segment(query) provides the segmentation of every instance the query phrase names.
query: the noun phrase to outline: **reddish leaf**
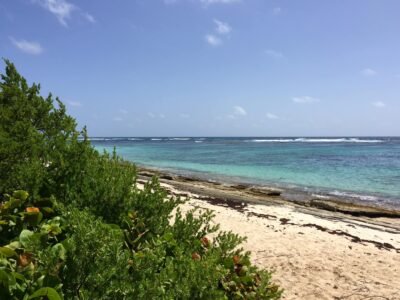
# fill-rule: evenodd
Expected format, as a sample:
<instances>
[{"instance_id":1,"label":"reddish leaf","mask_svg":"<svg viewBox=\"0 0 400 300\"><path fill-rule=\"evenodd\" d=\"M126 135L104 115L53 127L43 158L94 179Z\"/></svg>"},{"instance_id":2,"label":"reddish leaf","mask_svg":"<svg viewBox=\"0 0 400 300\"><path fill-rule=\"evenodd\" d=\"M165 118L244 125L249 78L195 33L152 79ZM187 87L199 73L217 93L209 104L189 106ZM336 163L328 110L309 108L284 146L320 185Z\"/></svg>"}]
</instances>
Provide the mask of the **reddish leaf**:
<instances>
[{"instance_id":1,"label":"reddish leaf","mask_svg":"<svg viewBox=\"0 0 400 300\"><path fill-rule=\"evenodd\" d=\"M201 242L204 247L208 248L210 245L210 243L207 237L203 237L202 239L201 237Z\"/></svg>"},{"instance_id":2,"label":"reddish leaf","mask_svg":"<svg viewBox=\"0 0 400 300\"><path fill-rule=\"evenodd\" d=\"M27 207L26 210L26 212L40 212L39 208L35 207Z\"/></svg>"},{"instance_id":3,"label":"reddish leaf","mask_svg":"<svg viewBox=\"0 0 400 300\"><path fill-rule=\"evenodd\" d=\"M200 260L201 258L201 257L197 252L193 252L195 253L192 253L192 259L195 260Z\"/></svg>"},{"instance_id":4,"label":"reddish leaf","mask_svg":"<svg viewBox=\"0 0 400 300\"><path fill-rule=\"evenodd\" d=\"M237 255L233 256L234 265L235 264L239 264L240 260L240 256Z\"/></svg>"}]
</instances>

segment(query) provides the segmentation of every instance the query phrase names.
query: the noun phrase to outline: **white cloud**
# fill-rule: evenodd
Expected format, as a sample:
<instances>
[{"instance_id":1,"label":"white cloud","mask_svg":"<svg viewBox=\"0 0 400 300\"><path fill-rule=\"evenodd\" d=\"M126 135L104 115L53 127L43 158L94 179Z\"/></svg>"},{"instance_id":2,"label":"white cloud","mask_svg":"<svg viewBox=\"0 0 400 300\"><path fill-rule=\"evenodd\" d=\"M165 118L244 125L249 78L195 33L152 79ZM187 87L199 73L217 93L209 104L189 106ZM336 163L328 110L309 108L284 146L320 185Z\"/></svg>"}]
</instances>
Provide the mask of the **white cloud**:
<instances>
[{"instance_id":1,"label":"white cloud","mask_svg":"<svg viewBox=\"0 0 400 300\"><path fill-rule=\"evenodd\" d=\"M276 115L271 113L267 113L266 116L268 119L277 119L280 118Z\"/></svg>"},{"instance_id":2,"label":"white cloud","mask_svg":"<svg viewBox=\"0 0 400 300\"><path fill-rule=\"evenodd\" d=\"M373 102L372 105L378 108L382 108L386 106L386 104L384 102L380 101L375 101L377 102Z\"/></svg>"},{"instance_id":3,"label":"white cloud","mask_svg":"<svg viewBox=\"0 0 400 300\"><path fill-rule=\"evenodd\" d=\"M192 0L192 2L196 2L197 1L201 3L205 6L211 5L214 4L229 4L242 2L242 0ZM164 4L168 5L175 4L179 2L183 2L184 1L176 0L163 0Z\"/></svg>"},{"instance_id":4,"label":"white cloud","mask_svg":"<svg viewBox=\"0 0 400 300\"><path fill-rule=\"evenodd\" d=\"M234 115L243 116L247 115L247 113L245 109L243 107L239 106L235 106L233 107L234 111Z\"/></svg>"},{"instance_id":5,"label":"white cloud","mask_svg":"<svg viewBox=\"0 0 400 300\"><path fill-rule=\"evenodd\" d=\"M11 37L10 38L11 42L13 43L15 47L28 54L37 55L41 54L43 52L43 48L42 47L38 42L28 41L23 39L21 40L17 40Z\"/></svg>"},{"instance_id":6,"label":"white cloud","mask_svg":"<svg viewBox=\"0 0 400 300\"><path fill-rule=\"evenodd\" d=\"M87 13L83 13L84 18L91 23L96 23L96 20L91 14Z\"/></svg>"},{"instance_id":7,"label":"white cloud","mask_svg":"<svg viewBox=\"0 0 400 300\"><path fill-rule=\"evenodd\" d=\"M77 6L71 3L66 0L31 0L32 2L37 3L42 7L54 15L62 26L69 27L67 22L71 17L74 11L80 11L82 15L88 22L92 23L96 23L95 17L90 14L86 12L82 12L82 10Z\"/></svg>"},{"instance_id":8,"label":"white cloud","mask_svg":"<svg viewBox=\"0 0 400 300\"><path fill-rule=\"evenodd\" d=\"M70 106L77 107L81 107L82 105L82 103L77 101L69 101L67 102Z\"/></svg>"},{"instance_id":9,"label":"white cloud","mask_svg":"<svg viewBox=\"0 0 400 300\"><path fill-rule=\"evenodd\" d=\"M122 114L127 115L129 112L125 109L119 109L119 112Z\"/></svg>"},{"instance_id":10,"label":"white cloud","mask_svg":"<svg viewBox=\"0 0 400 300\"><path fill-rule=\"evenodd\" d=\"M214 23L216 24L216 29L215 29L217 33L222 34L227 34L231 32L232 30L232 29L228 23L220 21L216 19L214 19Z\"/></svg>"},{"instance_id":11,"label":"white cloud","mask_svg":"<svg viewBox=\"0 0 400 300\"><path fill-rule=\"evenodd\" d=\"M187 119L190 118L190 115L185 113L182 113L179 115L180 117L181 118Z\"/></svg>"},{"instance_id":12,"label":"white cloud","mask_svg":"<svg viewBox=\"0 0 400 300\"><path fill-rule=\"evenodd\" d=\"M113 121L118 122L120 122L124 120L120 117L115 117L114 116Z\"/></svg>"},{"instance_id":13,"label":"white cloud","mask_svg":"<svg viewBox=\"0 0 400 300\"><path fill-rule=\"evenodd\" d=\"M64 0L32 0L37 3L50 12L54 15L55 15L58 20L63 26L67 27L67 22L66 20L70 18L73 11L77 9L77 7L71 3L68 2Z\"/></svg>"},{"instance_id":14,"label":"white cloud","mask_svg":"<svg viewBox=\"0 0 400 300\"><path fill-rule=\"evenodd\" d=\"M268 49L265 51L265 55L266 54L271 57L275 59L285 58L284 57L284 55L280 52L270 49Z\"/></svg>"},{"instance_id":15,"label":"white cloud","mask_svg":"<svg viewBox=\"0 0 400 300\"><path fill-rule=\"evenodd\" d=\"M241 2L241 0L200 0L200 2L206 5L215 4L228 4Z\"/></svg>"},{"instance_id":16,"label":"white cloud","mask_svg":"<svg viewBox=\"0 0 400 300\"><path fill-rule=\"evenodd\" d=\"M154 119L155 118L159 118L164 119L167 117L162 113L156 114L152 112L148 112L147 115L150 118Z\"/></svg>"},{"instance_id":17,"label":"white cloud","mask_svg":"<svg viewBox=\"0 0 400 300\"><path fill-rule=\"evenodd\" d=\"M228 23L220 21L221 20L214 19L214 23L216 24L215 31L217 34L221 35L225 35L229 34L232 30L232 29ZM208 34L206 35L205 36L205 41L210 45L214 47L215 47L219 46L223 44L223 40L219 37L214 34Z\"/></svg>"},{"instance_id":18,"label":"white cloud","mask_svg":"<svg viewBox=\"0 0 400 300\"><path fill-rule=\"evenodd\" d=\"M302 104L311 103L315 103L320 101L320 99L308 96L303 96L299 97L293 97L292 100L295 103Z\"/></svg>"},{"instance_id":19,"label":"white cloud","mask_svg":"<svg viewBox=\"0 0 400 300\"><path fill-rule=\"evenodd\" d=\"M209 34L205 36L205 38L206 42L212 46L216 47L221 45L222 44L222 40L215 36L216 35Z\"/></svg>"},{"instance_id":20,"label":"white cloud","mask_svg":"<svg viewBox=\"0 0 400 300\"><path fill-rule=\"evenodd\" d=\"M362 75L369 77L377 75L377 72L374 70L370 68L365 68L365 69L361 71Z\"/></svg>"},{"instance_id":21,"label":"white cloud","mask_svg":"<svg viewBox=\"0 0 400 300\"><path fill-rule=\"evenodd\" d=\"M273 10L273 14L275 15L279 15L282 11L283 10L279 7L275 7Z\"/></svg>"}]
</instances>

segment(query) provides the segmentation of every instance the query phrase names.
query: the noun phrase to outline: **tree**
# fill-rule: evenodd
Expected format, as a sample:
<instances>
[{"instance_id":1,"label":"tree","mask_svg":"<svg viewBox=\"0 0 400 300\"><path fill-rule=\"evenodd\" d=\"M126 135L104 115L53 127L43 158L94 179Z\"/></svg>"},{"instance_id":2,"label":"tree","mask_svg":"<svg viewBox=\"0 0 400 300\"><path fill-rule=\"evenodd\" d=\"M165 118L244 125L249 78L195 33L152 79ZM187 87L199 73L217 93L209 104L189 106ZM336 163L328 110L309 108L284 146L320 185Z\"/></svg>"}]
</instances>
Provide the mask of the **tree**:
<instances>
[{"instance_id":1,"label":"tree","mask_svg":"<svg viewBox=\"0 0 400 300\"><path fill-rule=\"evenodd\" d=\"M0 194L6 193L15 189L27 190L33 198L40 196L44 197L54 195L60 201L65 204L73 203L80 207L89 207L92 212L112 222L116 221L124 211L131 196L131 189L136 173L135 166L124 162L114 153L110 155L106 153L100 154L91 146L85 127L80 133L76 128L76 120L66 113L66 107L61 101L50 94L44 99L40 94L40 85L33 84L29 87L26 80L17 71L14 65L10 61L5 60L6 67L5 74L1 74L0 92Z\"/></svg>"},{"instance_id":2,"label":"tree","mask_svg":"<svg viewBox=\"0 0 400 300\"><path fill-rule=\"evenodd\" d=\"M78 140L79 134L76 130L76 123L74 119L66 114L66 108L57 97L55 101L58 107L55 106L53 97L50 93L47 98L40 97L40 85L34 84L28 86L27 82L17 71L14 65L6 59L6 73L1 75L0 92L0 194L16 188L28 190L32 194L36 196L42 187L47 173L54 171L54 164L73 142Z\"/></svg>"}]
</instances>

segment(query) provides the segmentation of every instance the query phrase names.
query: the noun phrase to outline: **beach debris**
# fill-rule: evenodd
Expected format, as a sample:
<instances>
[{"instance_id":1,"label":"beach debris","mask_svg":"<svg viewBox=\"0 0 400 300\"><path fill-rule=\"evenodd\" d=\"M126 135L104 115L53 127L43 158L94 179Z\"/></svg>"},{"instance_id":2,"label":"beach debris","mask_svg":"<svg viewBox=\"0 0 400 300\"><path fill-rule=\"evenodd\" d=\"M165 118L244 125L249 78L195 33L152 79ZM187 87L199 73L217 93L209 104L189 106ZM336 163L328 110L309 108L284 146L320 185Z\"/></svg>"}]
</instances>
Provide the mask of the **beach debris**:
<instances>
[{"instance_id":1,"label":"beach debris","mask_svg":"<svg viewBox=\"0 0 400 300\"><path fill-rule=\"evenodd\" d=\"M284 218L280 218L279 220L283 226L284 225L288 224L291 225L296 225L293 223L289 223L290 219Z\"/></svg>"},{"instance_id":2,"label":"beach debris","mask_svg":"<svg viewBox=\"0 0 400 300\"><path fill-rule=\"evenodd\" d=\"M273 220L277 219L277 217L273 215L258 213L253 212L249 212L248 215L249 216L254 216L267 219L269 220Z\"/></svg>"},{"instance_id":3,"label":"beach debris","mask_svg":"<svg viewBox=\"0 0 400 300\"><path fill-rule=\"evenodd\" d=\"M378 249L382 249L390 251L391 250L393 250L400 254L400 248L396 248L392 245L388 243L375 241L366 239L362 239L358 237L348 233L341 230L331 230L322 226L315 224L309 223L307 224L300 225L303 227L310 227L315 228L318 230L331 234L343 236L350 238L351 241L355 243L359 243L365 245L365 243L369 243L375 245Z\"/></svg>"}]
</instances>

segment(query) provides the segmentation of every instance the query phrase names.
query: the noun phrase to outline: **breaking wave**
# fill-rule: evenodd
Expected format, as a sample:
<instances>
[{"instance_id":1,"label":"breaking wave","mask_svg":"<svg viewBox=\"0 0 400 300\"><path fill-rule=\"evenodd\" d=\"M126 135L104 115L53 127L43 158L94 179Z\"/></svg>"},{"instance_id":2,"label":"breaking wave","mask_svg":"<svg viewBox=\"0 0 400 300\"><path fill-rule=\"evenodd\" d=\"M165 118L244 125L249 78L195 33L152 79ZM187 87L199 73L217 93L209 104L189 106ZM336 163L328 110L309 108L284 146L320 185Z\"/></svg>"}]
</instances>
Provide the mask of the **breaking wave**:
<instances>
[{"instance_id":1,"label":"breaking wave","mask_svg":"<svg viewBox=\"0 0 400 300\"><path fill-rule=\"evenodd\" d=\"M263 142L268 143L266 142L275 143L302 143L300 142L307 143L380 143L384 140L370 139L348 138L291 138L289 139L258 139L246 140L246 142L256 142L261 143Z\"/></svg>"}]
</instances>

